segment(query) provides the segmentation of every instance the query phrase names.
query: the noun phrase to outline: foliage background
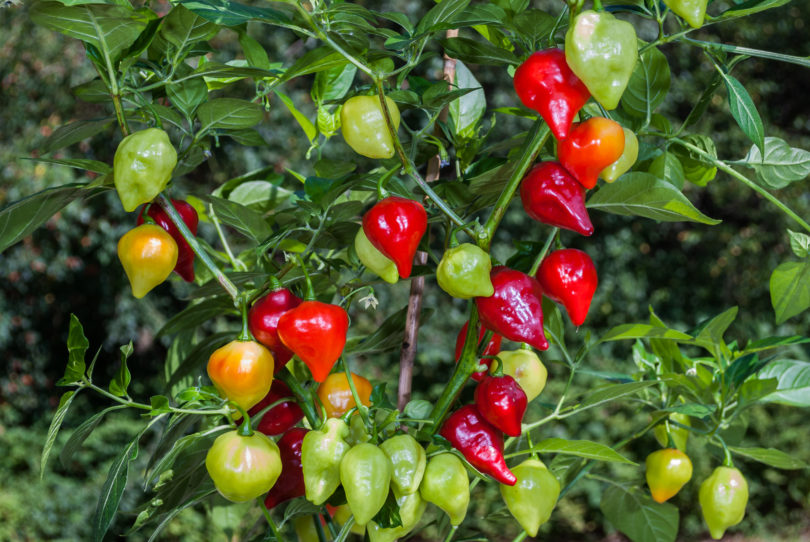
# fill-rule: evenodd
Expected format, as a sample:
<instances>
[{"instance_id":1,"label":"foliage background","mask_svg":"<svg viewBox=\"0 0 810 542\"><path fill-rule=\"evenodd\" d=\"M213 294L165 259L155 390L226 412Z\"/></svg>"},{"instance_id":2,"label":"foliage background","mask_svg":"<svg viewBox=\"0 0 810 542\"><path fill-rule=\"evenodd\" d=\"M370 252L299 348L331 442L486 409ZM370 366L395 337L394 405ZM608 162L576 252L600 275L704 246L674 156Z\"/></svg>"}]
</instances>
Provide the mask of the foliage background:
<instances>
[{"instance_id":1,"label":"foliage background","mask_svg":"<svg viewBox=\"0 0 810 542\"><path fill-rule=\"evenodd\" d=\"M55 461L40 483L38 453L61 390L53 386L63 370L69 313L79 315L92 348L102 347L97 371L114 371L118 346L134 340L137 352L130 362L135 397L162 392L165 342L153 336L164 320L184 307L185 284L172 280L141 301L134 300L115 256L116 241L132 224L111 192L88 201L74 203L25 240L0 255L0 356L5 366L0 381L0 540L80 540L87 537L95 500L110 461L141 423L131 415L110 416L67 466ZM741 312L728 337L742 342L771 334L807 334L810 317L806 312L776 329L767 288L769 273L789 252L786 218L749 190L721 174L705 189L690 186L685 193L701 211L725 222L714 227L683 223L663 223L594 213L595 237L566 240L588 251L599 270L600 284L587 324L579 333L647 319L649 304L672 328L687 329L735 304ZM66 120L101 116L99 106L75 100L68 89L95 76L80 43L32 25L23 3L0 12L0 207L49 186L88 180L80 171L32 162L43 139ZM223 139L206 164L181 181L189 191L210 190L232 177L272 164L279 175L287 168L308 174L307 142L282 106L276 101L259 128L268 144L265 148L243 148ZM751 500L740 532L773 540L810 540L810 472L778 471L751 461L741 465L751 484ZM810 150L810 109L807 105L810 69L751 58L734 70L755 100L769 136L780 136L794 146ZM798 56L810 56L810 2L798 1L739 21L703 28L697 38L777 51ZM418 399L435 397L447 373L464 304L452 301L429 280L424 305L436 312L421 332L414 387ZM586 479L562 501L540 536L550 540L599 540L613 532L598 509L601 484ZM805 413L775 405L750 409L744 441L775 447L809 461ZM663 113L682 119L713 74L713 68L698 49L674 44L666 47L674 82ZM548 435L615 442L645 423L631 407L609 407L547 427ZM239 531L240 515L227 507L212 506L184 511L160 537L165 540L215 540ZM695 131L712 135L722 158L742 158L751 144L734 124L721 89ZM517 532L493 486L479 485L473 498L471 530L491 539ZM505 260L514 240L542 241L517 204L505 220L495 244ZM698 484L693 481L674 501L681 509L681 539L693 540L706 535L696 506ZM490 108L517 104L508 80L498 70L472 67L484 85ZM593 369L632 372L630 344L614 344L588 358ZM407 302L407 283L379 292L380 310L352 324L369 329ZM118 140L107 133L70 148L62 157L90 158L110 162ZM287 34L252 30L252 34L286 63L300 55L305 45ZM396 386L397 353L358 361L365 376ZM693 437L690 448L698 481L718 462L718 452ZM792 184L780 194L801 216L810 216L810 193L805 182ZM125 533L135 518L126 514L138 499L139 481L133 477L113 533ZM299 79L284 88L304 112L314 115L306 79ZM237 54L236 33L222 31L214 46L227 59ZM324 157L345 158L351 152L338 136L325 145ZM639 461L656 446L651 437L635 443L627 455ZM384 8L420 16L421 2L385 2ZM520 120L499 117L492 140L508 136ZM643 470L600 471L601 475L643 479ZM547 360L551 378L548 394L560 389L553 360ZM88 411L99 409L100 400L89 395L78 402ZM81 411L72 411L59 438L63 442ZM432 78L441 78L441 61L437 54ZM791 353L798 359L808 359L807 348ZM576 384L584 389L592 383L580 378ZM537 404L526 419L539 416ZM204 225L203 238L213 233Z\"/></svg>"}]
</instances>

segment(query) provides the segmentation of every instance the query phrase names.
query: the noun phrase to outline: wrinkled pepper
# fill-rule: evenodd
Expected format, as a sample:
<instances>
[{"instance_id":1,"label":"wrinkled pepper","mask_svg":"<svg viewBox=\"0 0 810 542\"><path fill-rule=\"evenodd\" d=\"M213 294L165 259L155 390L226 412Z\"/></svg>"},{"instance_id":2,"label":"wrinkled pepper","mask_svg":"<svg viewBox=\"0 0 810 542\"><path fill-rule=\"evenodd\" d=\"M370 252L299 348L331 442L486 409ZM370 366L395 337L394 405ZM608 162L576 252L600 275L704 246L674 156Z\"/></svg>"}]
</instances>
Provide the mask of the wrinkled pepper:
<instances>
[{"instance_id":1,"label":"wrinkled pepper","mask_svg":"<svg viewBox=\"0 0 810 542\"><path fill-rule=\"evenodd\" d=\"M451 453L442 453L432 457L428 462L420 488L420 495L424 500L437 506L449 516L451 525L457 526L462 523L466 515L470 499L469 481L467 471L462 461Z\"/></svg>"},{"instance_id":2,"label":"wrinkled pepper","mask_svg":"<svg viewBox=\"0 0 810 542\"><path fill-rule=\"evenodd\" d=\"M376 445L369 443L363 443L355 446L348 450L341 461L340 466L340 480L345 492L347 501L357 524L366 525L382 508L388 496L392 471L391 461L385 453Z\"/></svg>"},{"instance_id":3,"label":"wrinkled pepper","mask_svg":"<svg viewBox=\"0 0 810 542\"><path fill-rule=\"evenodd\" d=\"M475 297L489 297L495 292L490 279L492 265L490 255L476 245L469 243L465 243L446 250L437 267L436 274L438 285L451 296L461 299L469 299Z\"/></svg>"},{"instance_id":4,"label":"wrinkled pepper","mask_svg":"<svg viewBox=\"0 0 810 542\"><path fill-rule=\"evenodd\" d=\"M699 501L704 519L713 539L721 539L727 529L741 522L744 516L748 498L748 485L741 472L737 468L721 466L716 468L712 473L701 485L699 491Z\"/></svg>"},{"instance_id":5,"label":"wrinkled pepper","mask_svg":"<svg viewBox=\"0 0 810 542\"><path fill-rule=\"evenodd\" d=\"M274 486L282 470L279 448L274 441L265 435L257 432L245 436L241 429L225 432L217 437L206 454L205 465L217 491L224 497L233 502L246 502L258 497L269 491Z\"/></svg>"},{"instance_id":6,"label":"wrinkled pepper","mask_svg":"<svg viewBox=\"0 0 810 542\"><path fill-rule=\"evenodd\" d=\"M331 496L340 484L340 466L342 458L348 451L350 447L346 440L349 434L349 429L345 422L338 418L329 418L321 429L308 432L303 439L301 450L302 468L306 491L306 499L316 505L321 505Z\"/></svg>"},{"instance_id":7,"label":"wrinkled pepper","mask_svg":"<svg viewBox=\"0 0 810 542\"><path fill-rule=\"evenodd\" d=\"M514 486L500 485L501 494L510 512L526 532L532 537L536 536L540 526L548 521L555 506L560 493L560 486L558 481L542 462L537 459L527 459L512 469L518 480Z\"/></svg>"},{"instance_id":8,"label":"wrinkled pepper","mask_svg":"<svg viewBox=\"0 0 810 542\"><path fill-rule=\"evenodd\" d=\"M236 404L244 410L249 410L263 399L270 391L273 381L274 360L271 353L262 345L254 341L234 340L214 351L209 358L207 366L207 373L215 387L222 396Z\"/></svg>"},{"instance_id":9,"label":"wrinkled pepper","mask_svg":"<svg viewBox=\"0 0 810 542\"><path fill-rule=\"evenodd\" d=\"M302 469L301 450L303 439L310 430L303 428L294 428L285 433L277 442L281 460L282 468L280 476L265 498L265 506L270 509L285 501L305 495L305 487Z\"/></svg>"},{"instance_id":10,"label":"wrinkled pepper","mask_svg":"<svg viewBox=\"0 0 810 542\"><path fill-rule=\"evenodd\" d=\"M343 416L351 409L357 406L345 373L340 372L329 375L318 387L317 394L326 412L327 418L335 418ZM369 406L372 389L372 385L366 378L352 373L352 380L359 399L363 405Z\"/></svg>"},{"instance_id":11,"label":"wrinkled pepper","mask_svg":"<svg viewBox=\"0 0 810 542\"><path fill-rule=\"evenodd\" d=\"M152 201L168 184L177 161L177 154L166 132L156 128L150 128L130 134L121 141L115 152L113 167L114 184L125 211L132 212L140 205Z\"/></svg>"},{"instance_id":12,"label":"wrinkled pepper","mask_svg":"<svg viewBox=\"0 0 810 542\"><path fill-rule=\"evenodd\" d=\"M522 422L527 406L527 395L514 378L508 375L501 376L486 376L477 386L474 393L475 404L481 416L497 429L510 436L515 437L520 436L522 431Z\"/></svg>"},{"instance_id":13,"label":"wrinkled pepper","mask_svg":"<svg viewBox=\"0 0 810 542\"><path fill-rule=\"evenodd\" d=\"M542 262L538 269L536 275L545 295L554 301L563 304L573 324L578 327L583 324L587 316L592 299L597 287L598 281L597 273L592 260L587 253L577 249L562 249L551 252Z\"/></svg>"},{"instance_id":14,"label":"wrinkled pepper","mask_svg":"<svg viewBox=\"0 0 810 542\"><path fill-rule=\"evenodd\" d=\"M591 236L594 230L585 205L585 190L576 179L557 162L544 162L534 166L522 181L520 192L521 199L525 212L533 219L545 224L570 230L585 236Z\"/></svg>"},{"instance_id":15,"label":"wrinkled pepper","mask_svg":"<svg viewBox=\"0 0 810 542\"><path fill-rule=\"evenodd\" d=\"M284 345L278 335L278 321L285 312L300 305L302 300L288 289L278 285L255 302L249 310L248 319L249 330L257 340L268 348L272 353L276 363L275 370L277 374L293 356L293 352Z\"/></svg>"},{"instance_id":16,"label":"wrinkled pepper","mask_svg":"<svg viewBox=\"0 0 810 542\"><path fill-rule=\"evenodd\" d=\"M380 201L365 213L362 222L365 234L370 242L384 255L395 263L400 277L408 278L411 273L414 256L421 240L427 229L427 214L422 204L414 200L395 196L390 196Z\"/></svg>"},{"instance_id":17,"label":"wrinkled pepper","mask_svg":"<svg viewBox=\"0 0 810 542\"><path fill-rule=\"evenodd\" d=\"M399 508L399 513L402 525L390 528L382 528L376 522L372 521L368 523L367 528L370 542L394 542L398 539L407 535L415 528L423 515L426 508L426 502L418 491L414 493L397 497L397 501Z\"/></svg>"},{"instance_id":18,"label":"wrinkled pepper","mask_svg":"<svg viewBox=\"0 0 810 542\"><path fill-rule=\"evenodd\" d=\"M401 434L390 438L380 444L380 448L389 458L393 467L391 481L395 495L409 495L417 492L423 477L426 465L426 453L420 443L413 437L407 434Z\"/></svg>"},{"instance_id":19,"label":"wrinkled pepper","mask_svg":"<svg viewBox=\"0 0 810 542\"><path fill-rule=\"evenodd\" d=\"M347 311L340 306L312 300L304 302L280 316L277 327L278 335L284 345L297 355L309 368L314 380L319 383L324 381L341 354L345 345L349 322Z\"/></svg>"},{"instance_id":20,"label":"wrinkled pepper","mask_svg":"<svg viewBox=\"0 0 810 542\"><path fill-rule=\"evenodd\" d=\"M194 266L195 254L176 226L171 220L165 210L158 205L150 205L147 215L153 219L156 224L168 232L175 241L178 248L178 259L173 270L187 282L193 282L195 277ZM196 235L199 221L197 211L185 201L172 199L171 202L192 234ZM136 221L137 226L144 223L144 210L147 208L143 206Z\"/></svg>"}]
</instances>

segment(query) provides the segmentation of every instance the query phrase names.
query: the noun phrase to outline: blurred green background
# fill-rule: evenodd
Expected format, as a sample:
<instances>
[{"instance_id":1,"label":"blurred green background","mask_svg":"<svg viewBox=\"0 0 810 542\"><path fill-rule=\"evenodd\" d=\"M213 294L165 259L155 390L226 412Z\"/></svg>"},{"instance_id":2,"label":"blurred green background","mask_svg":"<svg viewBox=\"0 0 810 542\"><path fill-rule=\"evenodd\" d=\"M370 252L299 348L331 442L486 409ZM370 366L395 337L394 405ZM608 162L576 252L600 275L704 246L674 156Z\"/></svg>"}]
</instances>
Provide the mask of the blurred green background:
<instances>
[{"instance_id":1,"label":"blurred green background","mask_svg":"<svg viewBox=\"0 0 810 542\"><path fill-rule=\"evenodd\" d=\"M143 398L162 391L166 338L155 339L154 332L185 304L186 285L175 279L140 301L133 299L115 254L116 242L134 221L122 211L113 192L72 204L25 240L0 254L0 353L6 370L0 372L0 541L87 540L96 499L111 459L143 423L133 413L108 417L67 466L53 458L43 481L39 481L39 454L50 419L62 390L54 386L66 362L65 342L71 312L81 319L93 351L102 348L96 372L103 382L117 367L119 345L134 341L136 352L129 365L133 377L132 396ZM744 342L771 335L808 334L808 313L775 327L768 291L769 272L791 257L785 229L793 226L776 209L742 185L721 174L706 189L689 186L684 191L697 208L724 223L714 227L683 223L663 223L592 213L597 234L587 240L565 235L564 242L587 251L596 263L601 281L586 325L569 339L578 346L589 329L599 333L617 324L647 320L649 306L673 328L685 329L736 304L741 310L726 339ZM0 9L0 208L47 187L90 180L81 171L34 162L43 139L67 121L107 115L104 106L76 101L68 89L95 76L80 43L32 25L22 4ZM745 521L734 531L754 540L810 540L810 472L780 471L747 460L741 465L750 483L751 496ZM752 57L733 72L751 93L766 126L766 135L782 137L793 146L810 149L809 69ZM265 148L243 148L223 139L208 162L180 182L183 192L210 190L230 178L267 165L309 173L306 140L285 109L275 102L260 130L268 144ZM745 19L696 31L694 37L809 57L810 2L800 1ZM456 333L464 319L465 304L450 300L429 278L424 304L435 312L421 332L414 382L415 398L436 398L448 373ZM600 483L586 479L562 500L540 537L547 540L621 540L599 511ZM749 409L744 443L779 448L809 462L806 411L776 406ZM698 49L673 44L665 48L673 75L672 93L661 110L678 124L712 76L714 69ZM647 423L632 405L607 407L545 427L542 435L615 442ZM213 505L186 510L162 533L160 540L233 540L257 518L244 518L230 508ZM493 485L479 484L474 495L465 534L506 540L517 534L516 524L509 518ZM696 132L712 135L722 159L742 159L750 145L729 114L724 90L719 90ZM546 232L525 216L516 203L498 234L496 254L504 260L512 253L514 240L542 242ZM674 500L681 510L681 540L696 540L706 535L696 503L698 483L692 482ZM381 302L376 314L355 318L355 333L370 329L407 302L407 282L377 290ZM146 438L110 538L127 532L142 494L136 471L148 458L151 442ZM509 80L495 69L472 68L485 87L489 108L517 105ZM592 369L632 372L631 344L620 343L594 352L587 361ZM117 140L110 131L59 153L58 157L88 158L111 162ZM352 362L367 376L395 388L398 352ZM301 53L302 44L289 34L252 28L252 34L286 63ZM69 414L54 451L87 415L106 404L88 393ZM695 437L690 445L697 480L719 462L717 453ZM810 193L805 180L779 192L801 216L810 217ZM306 77L284 87L303 111L313 114ZM499 116L492 141L528 127L528 121ZM235 32L222 31L213 42L225 59L238 54ZM557 397L563 385L561 366L546 358L550 373L549 396ZM650 436L624 450L639 461L656 445ZM348 149L338 136L324 147L324 157L347 157ZM373 7L415 13L423 11L419 2L383 3ZM643 469L601 469L599 473L643 480ZM439 56L424 75L435 80L442 76ZM578 378L574 394L596 383ZM797 349L787 355L807 360L808 349ZM210 225L203 225L201 235L215 242ZM527 414L527 421L540 417L536 403ZM126 539L139 540L145 535L137 532Z\"/></svg>"}]
</instances>

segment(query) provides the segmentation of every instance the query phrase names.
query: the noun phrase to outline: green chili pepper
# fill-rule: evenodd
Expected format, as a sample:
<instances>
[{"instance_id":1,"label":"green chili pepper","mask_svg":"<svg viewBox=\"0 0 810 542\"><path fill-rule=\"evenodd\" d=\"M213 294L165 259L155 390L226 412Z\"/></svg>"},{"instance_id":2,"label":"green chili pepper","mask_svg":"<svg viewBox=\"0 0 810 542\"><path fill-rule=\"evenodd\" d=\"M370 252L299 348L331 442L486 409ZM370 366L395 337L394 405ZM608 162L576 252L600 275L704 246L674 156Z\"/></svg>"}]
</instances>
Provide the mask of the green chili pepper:
<instances>
[{"instance_id":1,"label":"green chili pepper","mask_svg":"<svg viewBox=\"0 0 810 542\"><path fill-rule=\"evenodd\" d=\"M466 515L470 499L469 482L467 472L461 460L452 453L442 453L433 457L428 461L423 479L420 488L420 494L424 500L434 504L448 514L451 524L456 526L462 523Z\"/></svg>"},{"instance_id":2,"label":"green chili pepper","mask_svg":"<svg viewBox=\"0 0 810 542\"><path fill-rule=\"evenodd\" d=\"M155 128L151 128L130 134L121 141L114 156L114 183L124 209L128 212L134 211L139 205L150 202L167 186L177 161L177 154L165 131Z\"/></svg>"},{"instance_id":3,"label":"green chili pepper","mask_svg":"<svg viewBox=\"0 0 810 542\"><path fill-rule=\"evenodd\" d=\"M342 458L349 450L350 446L345 440L349 434L349 428L341 419L329 418L321 430L314 430L307 433L303 440L301 450L301 459L307 499L315 505L323 504L332 494L340 484L340 466Z\"/></svg>"},{"instance_id":4,"label":"green chili pepper","mask_svg":"<svg viewBox=\"0 0 810 542\"><path fill-rule=\"evenodd\" d=\"M494 293L494 288L490 278L490 272L492 267L490 255L477 246L467 242L456 247L448 249L444 254L437 268L436 275L439 286L454 298L469 299L475 297L491 297Z\"/></svg>"},{"instance_id":5,"label":"green chili pepper","mask_svg":"<svg viewBox=\"0 0 810 542\"><path fill-rule=\"evenodd\" d=\"M340 479L346 495L347 501L357 524L365 525L377 514L384 504L388 495L392 470L391 462L386 454L378 447L369 443L363 443L352 447L345 455L340 464Z\"/></svg>"},{"instance_id":6,"label":"green chili pepper","mask_svg":"<svg viewBox=\"0 0 810 542\"><path fill-rule=\"evenodd\" d=\"M517 478L515 486L500 485L501 494L510 512L527 533L532 537L536 536L540 526L548 520L556 504L560 491L560 486L558 481L542 462L536 459L527 459L517 466L511 469Z\"/></svg>"},{"instance_id":7,"label":"green chili pepper","mask_svg":"<svg viewBox=\"0 0 810 542\"><path fill-rule=\"evenodd\" d=\"M685 20L688 24L694 28L698 28L702 26L704 21L708 0L663 0L665 5L673 12Z\"/></svg>"},{"instance_id":8,"label":"green chili pepper","mask_svg":"<svg viewBox=\"0 0 810 542\"><path fill-rule=\"evenodd\" d=\"M402 434L393 437L383 442L380 447L389 458L393 466L392 483L396 495L409 495L417 492L423 477L426 466L426 455L424 449L414 437L406 434Z\"/></svg>"}]
</instances>

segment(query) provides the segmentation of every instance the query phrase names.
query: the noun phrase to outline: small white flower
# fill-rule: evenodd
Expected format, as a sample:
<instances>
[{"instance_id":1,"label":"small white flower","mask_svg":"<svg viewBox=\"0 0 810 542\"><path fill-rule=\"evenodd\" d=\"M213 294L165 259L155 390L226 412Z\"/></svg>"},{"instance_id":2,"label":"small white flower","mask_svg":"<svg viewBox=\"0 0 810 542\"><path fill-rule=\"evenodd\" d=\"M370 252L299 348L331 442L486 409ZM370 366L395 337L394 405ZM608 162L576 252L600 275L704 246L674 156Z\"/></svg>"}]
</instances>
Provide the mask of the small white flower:
<instances>
[{"instance_id":1,"label":"small white flower","mask_svg":"<svg viewBox=\"0 0 810 542\"><path fill-rule=\"evenodd\" d=\"M686 371L686 375L690 377L694 377L697 376L697 371L695 367L691 367Z\"/></svg>"},{"instance_id":2,"label":"small white flower","mask_svg":"<svg viewBox=\"0 0 810 542\"><path fill-rule=\"evenodd\" d=\"M359 300L362 305L364 309L369 309L376 310L377 306L379 302L372 292Z\"/></svg>"}]
</instances>

